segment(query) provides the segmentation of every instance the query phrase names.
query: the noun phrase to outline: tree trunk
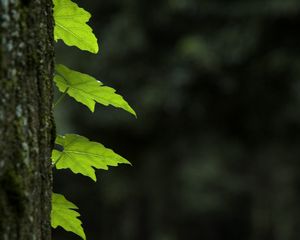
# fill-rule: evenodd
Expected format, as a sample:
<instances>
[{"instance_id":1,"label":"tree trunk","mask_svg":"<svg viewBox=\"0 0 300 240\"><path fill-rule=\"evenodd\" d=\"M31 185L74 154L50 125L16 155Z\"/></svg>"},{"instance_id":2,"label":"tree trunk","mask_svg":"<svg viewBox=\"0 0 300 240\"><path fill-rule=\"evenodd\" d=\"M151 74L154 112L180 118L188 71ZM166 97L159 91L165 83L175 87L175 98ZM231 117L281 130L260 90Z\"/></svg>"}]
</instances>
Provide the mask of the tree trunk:
<instances>
[{"instance_id":1,"label":"tree trunk","mask_svg":"<svg viewBox=\"0 0 300 240\"><path fill-rule=\"evenodd\" d=\"M0 0L0 240L47 240L51 238L50 225L51 195L51 166L50 155L54 137L54 126L52 114L52 96L53 60L54 56L53 37L52 0Z\"/></svg>"}]
</instances>

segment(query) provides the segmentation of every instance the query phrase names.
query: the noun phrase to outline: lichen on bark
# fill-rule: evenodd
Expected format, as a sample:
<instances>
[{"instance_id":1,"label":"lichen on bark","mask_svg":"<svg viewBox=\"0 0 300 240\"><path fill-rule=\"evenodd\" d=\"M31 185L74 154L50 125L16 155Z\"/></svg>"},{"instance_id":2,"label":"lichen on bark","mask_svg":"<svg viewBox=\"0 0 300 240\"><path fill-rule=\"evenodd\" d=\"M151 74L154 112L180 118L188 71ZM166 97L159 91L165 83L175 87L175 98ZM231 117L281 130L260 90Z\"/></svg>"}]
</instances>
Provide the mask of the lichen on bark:
<instances>
[{"instance_id":1,"label":"lichen on bark","mask_svg":"<svg viewBox=\"0 0 300 240\"><path fill-rule=\"evenodd\" d=\"M0 0L0 239L6 240L37 240L41 239L46 240L51 239L50 228L51 194L51 165L50 156L54 138L54 126L52 112L52 87L54 50L53 49L53 33L52 0Z\"/></svg>"}]
</instances>

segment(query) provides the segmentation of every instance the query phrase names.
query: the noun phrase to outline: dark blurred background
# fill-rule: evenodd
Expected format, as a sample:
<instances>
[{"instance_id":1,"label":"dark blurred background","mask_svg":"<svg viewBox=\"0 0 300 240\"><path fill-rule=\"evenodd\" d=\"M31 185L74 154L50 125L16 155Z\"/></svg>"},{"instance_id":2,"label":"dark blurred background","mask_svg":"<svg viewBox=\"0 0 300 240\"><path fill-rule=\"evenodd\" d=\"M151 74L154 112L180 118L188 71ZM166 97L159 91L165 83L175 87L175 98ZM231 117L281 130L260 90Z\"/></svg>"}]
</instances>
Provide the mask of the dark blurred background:
<instances>
[{"instance_id":1,"label":"dark blurred background","mask_svg":"<svg viewBox=\"0 0 300 240\"><path fill-rule=\"evenodd\" d=\"M81 216L88 239L93 240L284 240L300 240L300 0L157 0L148 1L136 0L77 0L78 4L91 12L93 16L90 23L100 41L100 54L94 55L70 48L61 43L57 44L57 61L77 70L91 74L123 95L137 112L138 120L124 111L99 105L93 114L85 107L68 98L56 109L58 134L77 133L104 144L132 162L133 167L125 165L105 171L97 171L98 183L80 175L75 175L66 170L54 172L54 190L63 194L80 207ZM75 235L59 229L54 231L54 240L80 239Z\"/></svg>"}]
</instances>

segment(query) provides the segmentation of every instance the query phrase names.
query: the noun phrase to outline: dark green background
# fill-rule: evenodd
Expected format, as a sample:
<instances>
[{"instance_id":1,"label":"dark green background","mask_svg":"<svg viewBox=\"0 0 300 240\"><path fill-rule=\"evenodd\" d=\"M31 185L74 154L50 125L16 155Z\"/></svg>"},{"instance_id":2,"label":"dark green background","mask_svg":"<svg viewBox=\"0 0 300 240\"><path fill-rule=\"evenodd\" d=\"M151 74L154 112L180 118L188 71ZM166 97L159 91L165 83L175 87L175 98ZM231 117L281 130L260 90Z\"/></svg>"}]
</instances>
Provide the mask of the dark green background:
<instances>
[{"instance_id":1,"label":"dark green background","mask_svg":"<svg viewBox=\"0 0 300 240\"><path fill-rule=\"evenodd\" d=\"M65 171L55 171L54 190L63 194L79 206L88 240L284 240L300 240L300 0L247 0L154 0L150 1L134 0L86 0L77 2L92 13L91 25L100 42L100 55L94 55L70 48L61 43L57 44L57 61L77 70L91 74L106 84L115 88L126 98L137 112L138 119L120 110L98 106L94 114L70 98L56 108L58 133L78 133L113 149L132 162L134 167L125 166L97 172L98 182L94 183L88 178ZM80 239L73 235L57 229L54 233L54 239Z\"/></svg>"}]
</instances>

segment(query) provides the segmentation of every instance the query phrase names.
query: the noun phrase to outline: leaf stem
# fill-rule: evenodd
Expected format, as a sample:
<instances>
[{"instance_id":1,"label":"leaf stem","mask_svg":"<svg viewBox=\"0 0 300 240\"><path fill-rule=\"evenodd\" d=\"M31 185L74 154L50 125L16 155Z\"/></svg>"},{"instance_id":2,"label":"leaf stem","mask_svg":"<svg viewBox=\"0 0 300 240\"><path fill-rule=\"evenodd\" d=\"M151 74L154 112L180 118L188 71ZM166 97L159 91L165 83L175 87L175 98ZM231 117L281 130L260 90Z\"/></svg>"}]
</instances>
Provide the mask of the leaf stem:
<instances>
[{"instance_id":1,"label":"leaf stem","mask_svg":"<svg viewBox=\"0 0 300 240\"><path fill-rule=\"evenodd\" d=\"M62 95L61 93L61 95L54 104L54 108L61 102L67 93L69 89L69 87L67 88L66 89Z\"/></svg>"},{"instance_id":2,"label":"leaf stem","mask_svg":"<svg viewBox=\"0 0 300 240\"><path fill-rule=\"evenodd\" d=\"M62 153L61 155L52 165L54 168L58 162L59 162L62 157Z\"/></svg>"}]
</instances>

